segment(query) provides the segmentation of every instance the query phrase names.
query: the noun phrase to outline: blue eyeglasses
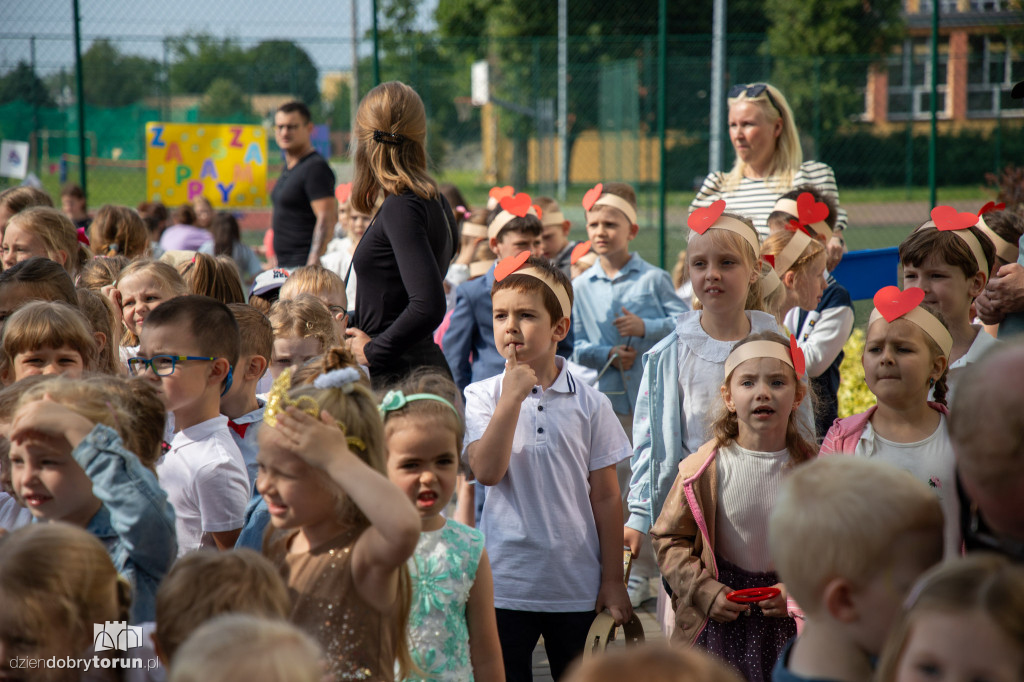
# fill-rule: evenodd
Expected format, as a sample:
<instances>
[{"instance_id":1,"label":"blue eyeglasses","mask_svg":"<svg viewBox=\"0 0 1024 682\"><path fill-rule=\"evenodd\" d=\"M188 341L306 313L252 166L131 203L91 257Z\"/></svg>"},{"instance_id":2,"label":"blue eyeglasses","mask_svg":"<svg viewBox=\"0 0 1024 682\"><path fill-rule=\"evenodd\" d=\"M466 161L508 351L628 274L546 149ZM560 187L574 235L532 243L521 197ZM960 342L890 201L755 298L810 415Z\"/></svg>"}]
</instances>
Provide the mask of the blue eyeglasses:
<instances>
[{"instance_id":1,"label":"blue eyeglasses","mask_svg":"<svg viewBox=\"0 0 1024 682\"><path fill-rule=\"evenodd\" d=\"M138 376L145 372L150 367L157 376L168 376L174 373L177 363L184 361L213 361L219 359L215 357L208 357L177 355L157 355L150 358L134 357L128 359L128 369L133 376Z\"/></svg>"},{"instance_id":2,"label":"blue eyeglasses","mask_svg":"<svg viewBox=\"0 0 1024 682\"><path fill-rule=\"evenodd\" d=\"M781 116L782 112L765 83L756 83L752 84L738 84L733 86L728 92L728 98L732 99L744 94L749 98L753 99L765 95L769 102Z\"/></svg>"}]
</instances>

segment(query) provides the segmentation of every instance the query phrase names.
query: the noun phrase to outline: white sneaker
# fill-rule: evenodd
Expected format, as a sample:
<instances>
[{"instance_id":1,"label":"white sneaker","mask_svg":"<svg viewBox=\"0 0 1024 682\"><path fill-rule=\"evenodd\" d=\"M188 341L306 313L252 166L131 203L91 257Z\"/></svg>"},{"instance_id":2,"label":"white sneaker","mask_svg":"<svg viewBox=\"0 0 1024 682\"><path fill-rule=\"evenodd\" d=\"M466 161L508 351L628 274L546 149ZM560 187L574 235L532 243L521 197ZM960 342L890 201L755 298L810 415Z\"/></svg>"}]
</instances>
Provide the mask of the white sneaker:
<instances>
[{"instance_id":1,"label":"white sneaker","mask_svg":"<svg viewBox=\"0 0 1024 682\"><path fill-rule=\"evenodd\" d=\"M637 608L646 601L656 597L657 593L653 579L638 577L640 576L630 576L627 586L627 591L633 608Z\"/></svg>"}]
</instances>

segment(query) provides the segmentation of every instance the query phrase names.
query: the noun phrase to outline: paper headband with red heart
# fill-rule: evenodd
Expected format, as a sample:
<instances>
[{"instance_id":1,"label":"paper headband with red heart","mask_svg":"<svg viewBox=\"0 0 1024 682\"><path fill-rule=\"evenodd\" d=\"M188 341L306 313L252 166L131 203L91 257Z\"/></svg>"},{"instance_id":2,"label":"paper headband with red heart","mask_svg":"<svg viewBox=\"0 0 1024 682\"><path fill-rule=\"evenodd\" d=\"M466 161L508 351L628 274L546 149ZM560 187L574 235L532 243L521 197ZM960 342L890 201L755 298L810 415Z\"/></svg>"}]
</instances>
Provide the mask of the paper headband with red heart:
<instances>
[{"instance_id":1,"label":"paper headband with red heart","mask_svg":"<svg viewBox=\"0 0 1024 682\"><path fill-rule=\"evenodd\" d=\"M780 277L790 270L793 266L800 258L808 247L815 243L809 235L801 229L791 230L792 236L788 243L773 259L773 269Z\"/></svg>"},{"instance_id":2,"label":"paper headband with red heart","mask_svg":"<svg viewBox=\"0 0 1024 682\"><path fill-rule=\"evenodd\" d=\"M952 206L936 206L930 212L931 219L920 226L917 230L936 229L943 232L950 232L962 240L972 253L976 261L979 271L988 275L990 266L982 248L981 244L976 235L969 230L978 223L978 217L975 213L959 212Z\"/></svg>"},{"instance_id":3,"label":"paper headband with red heart","mask_svg":"<svg viewBox=\"0 0 1024 682\"><path fill-rule=\"evenodd\" d=\"M771 266L768 270L763 272L761 287L763 293L766 298L784 285L775 269L776 257L770 254L761 255L761 261Z\"/></svg>"},{"instance_id":4,"label":"paper headband with red heart","mask_svg":"<svg viewBox=\"0 0 1024 682\"><path fill-rule=\"evenodd\" d=\"M794 336L790 335L788 348L778 342L765 339L744 343L737 345L727 358L725 365L725 375L727 379L739 365L750 359L771 358L777 359L793 368L798 379L802 379L806 370L806 364L805 357Z\"/></svg>"},{"instance_id":5,"label":"paper headband with red heart","mask_svg":"<svg viewBox=\"0 0 1024 682\"><path fill-rule=\"evenodd\" d=\"M720 229L730 231L742 237L751 247L755 255L760 251L759 237L755 229L750 225L740 220L727 215L723 215L726 207L726 201L719 199L709 206L697 209L690 213L687 222L689 228L701 235L705 234L709 229Z\"/></svg>"},{"instance_id":6,"label":"paper headband with red heart","mask_svg":"<svg viewBox=\"0 0 1024 682\"><path fill-rule=\"evenodd\" d=\"M637 224L637 215L635 207L623 198L613 194L605 193L603 183L599 183L585 193L582 202L584 209L588 212L599 206L608 206L617 209L624 214L631 225Z\"/></svg>"},{"instance_id":7,"label":"paper headband with red heart","mask_svg":"<svg viewBox=\"0 0 1024 682\"><path fill-rule=\"evenodd\" d=\"M497 204L503 209L491 222L488 227L488 238L495 238L506 225L516 218L522 218L528 215L538 216L537 208L533 203L530 195L525 193L503 196Z\"/></svg>"},{"instance_id":8,"label":"paper headband with red heart","mask_svg":"<svg viewBox=\"0 0 1024 682\"><path fill-rule=\"evenodd\" d=\"M926 294L921 288L911 287L901 291L897 286L887 286L877 292L873 298L874 308L870 316L868 328L881 318L890 323L902 317L918 326L938 345L944 356L948 358L952 348L953 341L950 332L934 315L920 305Z\"/></svg>"},{"instance_id":9,"label":"paper headband with red heart","mask_svg":"<svg viewBox=\"0 0 1024 682\"><path fill-rule=\"evenodd\" d=\"M571 317L571 306L569 297L565 287L549 274L536 267L527 264L531 254L527 251L523 251L515 256L504 259L495 267L494 275L496 282L500 282L511 275L522 275L536 278L544 283L554 294L558 301L564 317Z\"/></svg>"},{"instance_id":10,"label":"paper headband with red heart","mask_svg":"<svg viewBox=\"0 0 1024 682\"><path fill-rule=\"evenodd\" d=\"M978 211L978 217L975 226L988 236L995 248L997 255L1003 260L1008 263L1016 262L1019 255L1019 249L1018 244L1006 240L996 233L987 223L984 216L988 212L1005 210L1005 203L1001 203L997 204L990 201Z\"/></svg>"},{"instance_id":11,"label":"paper headband with red heart","mask_svg":"<svg viewBox=\"0 0 1024 682\"><path fill-rule=\"evenodd\" d=\"M780 211L794 216L794 220L789 223L805 229L812 236L826 240L831 236L832 232L826 221L829 215L829 207L823 202L817 202L811 192L801 192L796 200L785 198L778 199L773 208L773 212Z\"/></svg>"},{"instance_id":12,"label":"paper headband with red heart","mask_svg":"<svg viewBox=\"0 0 1024 682\"><path fill-rule=\"evenodd\" d=\"M351 196L352 182L347 183L341 183L336 186L335 195L337 201L339 205L345 204Z\"/></svg>"},{"instance_id":13,"label":"paper headband with red heart","mask_svg":"<svg viewBox=\"0 0 1024 682\"><path fill-rule=\"evenodd\" d=\"M570 255L570 265L576 265L582 262L588 262L591 264L596 261L597 255L592 250L592 243L588 240L579 243L574 247Z\"/></svg>"}]
</instances>

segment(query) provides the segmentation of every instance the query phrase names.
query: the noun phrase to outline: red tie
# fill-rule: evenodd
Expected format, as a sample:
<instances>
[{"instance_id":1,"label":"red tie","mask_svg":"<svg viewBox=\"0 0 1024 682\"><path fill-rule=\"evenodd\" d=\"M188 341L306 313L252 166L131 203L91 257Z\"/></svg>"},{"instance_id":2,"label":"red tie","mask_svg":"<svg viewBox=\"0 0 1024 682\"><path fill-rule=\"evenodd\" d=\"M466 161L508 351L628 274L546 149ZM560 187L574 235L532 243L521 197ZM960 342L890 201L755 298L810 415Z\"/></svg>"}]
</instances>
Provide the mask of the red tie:
<instances>
[{"instance_id":1,"label":"red tie","mask_svg":"<svg viewBox=\"0 0 1024 682\"><path fill-rule=\"evenodd\" d=\"M229 419L228 424L229 428L233 430L239 437L244 439L246 431L250 424L239 424Z\"/></svg>"}]
</instances>

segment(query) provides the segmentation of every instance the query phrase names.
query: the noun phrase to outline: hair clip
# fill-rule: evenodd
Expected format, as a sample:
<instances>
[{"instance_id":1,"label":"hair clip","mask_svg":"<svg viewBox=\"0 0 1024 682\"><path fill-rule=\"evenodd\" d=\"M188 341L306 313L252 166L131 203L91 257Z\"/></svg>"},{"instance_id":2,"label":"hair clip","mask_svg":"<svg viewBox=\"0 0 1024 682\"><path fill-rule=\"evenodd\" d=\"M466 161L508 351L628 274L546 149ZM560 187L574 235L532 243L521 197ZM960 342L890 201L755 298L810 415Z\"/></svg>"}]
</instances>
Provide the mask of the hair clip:
<instances>
[{"instance_id":1,"label":"hair clip","mask_svg":"<svg viewBox=\"0 0 1024 682\"><path fill-rule=\"evenodd\" d=\"M464 219L468 219L470 217L471 213L465 206L459 205L452 209L456 216L460 216Z\"/></svg>"},{"instance_id":2,"label":"hair clip","mask_svg":"<svg viewBox=\"0 0 1024 682\"><path fill-rule=\"evenodd\" d=\"M318 401L312 396L304 395L294 399L290 398L288 394L291 387L292 368L287 368L273 383L267 401L264 414L264 423L272 427L277 427L278 415L284 413L288 407L295 407L301 411L319 420L322 409ZM346 426L339 421L335 420L336 425L346 437L346 441L349 446L366 452L367 448L364 441L358 437L348 436ZM336 370L328 373L340 372L345 370Z\"/></svg>"},{"instance_id":3,"label":"hair clip","mask_svg":"<svg viewBox=\"0 0 1024 682\"><path fill-rule=\"evenodd\" d=\"M76 237L78 242L83 244L88 247L90 245L90 241L87 235L84 227L79 227L76 231Z\"/></svg>"},{"instance_id":4,"label":"hair clip","mask_svg":"<svg viewBox=\"0 0 1024 682\"><path fill-rule=\"evenodd\" d=\"M417 393L406 395L400 390L390 390L384 397L378 408L382 419L384 419L388 413L399 410L408 405L408 403L420 400L429 400L441 403L449 407L461 422L461 416L458 411L452 403L446 399L435 394L427 393Z\"/></svg>"},{"instance_id":5,"label":"hair clip","mask_svg":"<svg viewBox=\"0 0 1024 682\"><path fill-rule=\"evenodd\" d=\"M346 367L327 372L319 375L314 379L313 383L314 387L321 389L329 389L334 388L342 390L343 393L351 393L357 383L361 380L362 376L358 369L351 367Z\"/></svg>"},{"instance_id":6,"label":"hair clip","mask_svg":"<svg viewBox=\"0 0 1024 682\"><path fill-rule=\"evenodd\" d=\"M392 145L401 145L406 139L406 137L400 134L377 130L373 130L373 139L375 142Z\"/></svg>"}]
</instances>

